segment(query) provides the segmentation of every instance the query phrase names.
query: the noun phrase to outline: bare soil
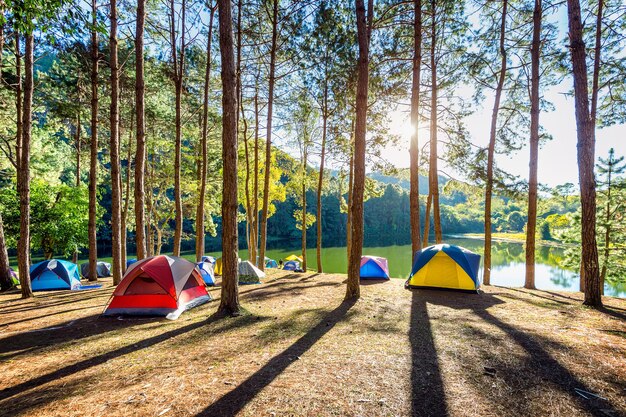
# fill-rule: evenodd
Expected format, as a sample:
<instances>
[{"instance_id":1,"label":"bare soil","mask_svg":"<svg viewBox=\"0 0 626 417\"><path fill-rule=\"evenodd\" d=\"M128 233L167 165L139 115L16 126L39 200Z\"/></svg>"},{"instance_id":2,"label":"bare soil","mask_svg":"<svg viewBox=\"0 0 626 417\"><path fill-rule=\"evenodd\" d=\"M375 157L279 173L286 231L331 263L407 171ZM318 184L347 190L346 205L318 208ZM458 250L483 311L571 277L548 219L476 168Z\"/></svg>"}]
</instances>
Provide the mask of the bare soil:
<instances>
[{"instance_id":1,"label":"bare soil","mask_svg":"<svg viewBox=\"0 0 626 417\"><path fill-rule=\"evenodd\" d=\"M261 285L240 286L240 299L246 313L238 317L217 318L215 301L184 313L176 322L158 318L100 318L112 291L111 280L104 279L104 288L90 291L38 293L33 300L21 300L18 293L0 294L0 416L67 416L434 416L626 416L626 300L605 298L606 309L598 311L581 306L581 294L487 287L483 295L431 290L405 290L401 280L362 284L362 298L356 302L344 302L345 275L293 274L274 270ZM219 287L209 290L216 301L219 297Z\"/></svg>"}]
</instances>

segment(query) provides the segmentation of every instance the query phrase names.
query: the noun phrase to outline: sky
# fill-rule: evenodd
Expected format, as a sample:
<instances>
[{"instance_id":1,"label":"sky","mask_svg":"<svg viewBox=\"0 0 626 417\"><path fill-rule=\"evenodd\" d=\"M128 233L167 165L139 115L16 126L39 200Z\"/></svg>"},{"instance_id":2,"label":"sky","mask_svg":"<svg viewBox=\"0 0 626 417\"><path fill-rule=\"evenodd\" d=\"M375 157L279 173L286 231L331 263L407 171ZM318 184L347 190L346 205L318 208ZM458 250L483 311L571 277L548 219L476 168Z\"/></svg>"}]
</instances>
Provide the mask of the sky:
<instances>
[{"instance_id":1,"label":"sky","mask_svg":"<svg viewBox=\"0 0 626 417\"><path fill-rule=\"evenodd\" d=\"M563 83L546 91L544 97L554 104L555 111L540 113L540 123L552 137L552 140L543 144L539 151L538 172L538 182L551 187L568 182L578 184L578 174L576 148L577 139L573 97L562 94L571 91L571 79L566 79ZM396 110L390 113L389 131L402 137L401 146L390 146L383 151L383 156L399 168L409 168L409 148L411 127L408 112ZM614 148L617 156L626 155L626 125L617 125L610 127L596 130L596 157L606 157L610 148ZM487 96L482 108L476 109L476 112L466 119L466 124L471 136L472 143L486 148L489 138L489 128L491 120L491 108L493 100L492 96ZM525 145L521 150L507 155L496 155L496 164L509 173L528 179L529 147ZM419 130L422 144L427 140L429 134L427 125ZM444 163L441 169L453 175L456 171Z\"/></svg>"},{"instance_id":2,"label":"sky","mask_svg":"<svg viewBox=\"0 0 626 417\"><path fill-rule=\"evenodd\" d=\"M573 91L572 77L564 77L561 83L546 90L543 97L554 105L554 111L540 113L540 123L552 137L551 141L543 143L539 151L538 172L538 180L541 184L553 187L560 184L569 183L578 184L577 152L576 147L577 140L574 110L574 97L566 94ZM407 168L409 164L409 148L411 127L407 107L405 111L394 110L390 114L389 132L402 136L402 145L389 147L383 151L383 156L399 168ZM473 144L484 147L488 145L493 95L487 94L481 108L477 108L473 114L465 120ZM626 125L616 125L610 127L596 130L596 157L606 157L610 148L614 148L616 156L626 156ZM529 147L525 146L519 151L506 155L496 155L496 165L509 173L527 180L529 173ZM564 41L567 35L567 12L565 7L559 7L556 12L545 17L558 27L559 33L558 38ZM421 144L425 143L429 135L427 123L425 128L420 130ZM455 176L455 169L443 163L440 169ZM469 22L475 26L482 24L473 13ZM409 90L406 97L410 96Z\"/></svg>"}]
</instances>

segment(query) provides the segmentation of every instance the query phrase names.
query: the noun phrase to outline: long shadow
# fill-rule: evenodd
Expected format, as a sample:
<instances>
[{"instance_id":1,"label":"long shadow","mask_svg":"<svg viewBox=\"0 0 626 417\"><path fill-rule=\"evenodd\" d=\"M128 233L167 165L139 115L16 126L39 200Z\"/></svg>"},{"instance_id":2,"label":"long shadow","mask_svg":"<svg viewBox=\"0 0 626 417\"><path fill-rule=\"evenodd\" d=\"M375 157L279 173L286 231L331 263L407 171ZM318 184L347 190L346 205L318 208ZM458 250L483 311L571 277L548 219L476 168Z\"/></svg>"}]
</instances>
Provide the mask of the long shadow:
<instances>
[{"instance_id":1,"label":"long shadow","mask_svg":"<svg viewBox=\"0 0 626 417\"><path fill-rule=\"evenodd\" d=\"M293 344L281 353L274 357L256 372L234 389L223 396L204 410L197 414L197 416L231 416L236 414L240 411L264 388L283 372L291 363L308 350L346 316L351 307L355 304L355 300L344 301L319 321L317 325L311 329Z\"/></svg>"},{"instance_id":2,"label":"long shadow","mask_svg":"<svg viewBox=\"0 0 626 417\"><path fill-rule=\"evenodd\" d=\"M86 359L5 389L0 392L0 410L10 412L9 415L18 415L33 407L31 390L35 389L43 385L75 374L105 363L110 360L151 347L168 340L219 321L225 325L215 330L215 333L220 333L234 327L246 326L257 322L256 316L243 316L232 319L225 319L215 314L206 320L197 322L136 342L131 343L100 355ZM48 401L54 401L56 397L50 397ZM12 400L6 402L7 398Z\"/></svg>"},{"instance_id":3,"label":"long shadow","mask_svg":"<svg viewBox=\"0 0 626 417\"><path fill-rule=\"evenodd\" d=\"M247 293L243 293L240 298L242 299L265 300L281 296L285 293L292 293L296 291L305 291L312 288L317 287L334 287L342 285L338 282L319 282L314 284L300 285L294 283L287 287L268 289L267 287L258 289L261 291L257 291L251 294Z\"/></svg>"},{"instance_id":4,"label":"long shadow","mask_svg":"<svg viewBox=\"0 0 626 417\"><path fill-rule=\"evenodd\" d=\"M616 318L622 320L626 320L626 314L616 311L613 310L617 308L615 308L611 306L604 306L596 310L598 311Z\"/></svg>"},{"instance_id":5,"label":"long shadow","mask_svg":"<svg viewBox=\"0 0 626 417\"><path fill-rule=\"evenodd\" d=\"M488 307L503 302L488 294L483 294L473 303L471 298L458 294L453 297L441 297L431 292L425 292L424 296L426 303L440 305L455 309L467 309L486 322L495 326L504 332L521 347L525 350L529 358L529 364L538 379L535 383L540 384L548 382L560 388L562 392L570 396L573 401L593 416L604 417L608 415L620 415L616 409L608 400L592 399L584 399L576 394L575 388L590 392L594 392L564 366L551 356L544 346L553 343L541 339L540 337L531 335L501 320L488 311ZM505 378L507 371L503 371ZM519 414L524 412L517 410Z\"/></svg>"},{"instance_id":6,"label":"long shadow","mask_svg":"<svg viewBox=\"0 0 626 417\"><path fill-rule=\"evenodd\" d=\"M38 310L46 308L56 307L64 305L77 303L94 299L103 298L105 299L110 295L106 293L100 293L87 297L83 296L83 297L78 296L74 297L60 298L51 302L46 302L45 298L36 298L35 301L42 301L41 303L33 305L29 304L30 305L21 306L17 308L9 309L4 309L0 306L0 313L5 314L21 313L34 310Z\"/></svg>"},{"instance_id":7,"label":"long shadow","mask_svg":"<svg viewBox=\"0 0 626 417\"><path fill-rule=\"evenodd\" d=\"M109 318L100 318L99 314L88 316L66 321L49 327L16 333L0 339L0 363L8 359L27 353L52 347L64 346L66 343L95 336L101 336L112 331L145 323L145 321L140 322L131 320L127 321L122 321ZM154 318L153 321L164 320L161 318Z\"/></svg>"},{"instance_id":8,"label":"long shadow","mask_svg":"<svg viewBox=\"0 0 626 417\"><path fill-rule=\"evenodd\" d=\"M6 326L27 322L52 316L62 314L78 311L91 309L95 308L99 308L101 309L107 305L105 304L99 304L92 306L87 306L79 308L72 309L53 312L40 316L28 317L20 320L16 320L12 322L0 323L0 328ZM1 331L0 335L2 335Z\"/></svg>"}]
</instances>

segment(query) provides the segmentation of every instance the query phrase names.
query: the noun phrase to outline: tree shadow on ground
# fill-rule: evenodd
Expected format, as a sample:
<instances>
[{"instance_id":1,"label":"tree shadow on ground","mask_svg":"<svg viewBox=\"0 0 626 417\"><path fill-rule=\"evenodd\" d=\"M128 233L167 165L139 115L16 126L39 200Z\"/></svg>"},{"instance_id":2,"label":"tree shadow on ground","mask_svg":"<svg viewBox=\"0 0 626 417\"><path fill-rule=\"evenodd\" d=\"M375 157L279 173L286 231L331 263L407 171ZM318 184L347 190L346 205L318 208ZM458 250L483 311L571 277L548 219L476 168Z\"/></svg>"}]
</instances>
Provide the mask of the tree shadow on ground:
<instances>
[{"instance_id":1,"label":"tree shadow on ground","mask_svg":"<svg viewBox=\"0 0 626 417\"><path fill-rule=\"evenodd\" d=\"M444 291L421 289L412 289L412 299L409 337L411 346L412 360L411 385L411 411L413 416L445 416L449 415L444 386L439 364L438 353L434 341L432 325L428 309L428 304L441 304L445 302L455 305L462 303L464 309L473 302L480 300L485 309L489 305L493 305L496 299L492 297L485 299L481 295Z\"/></svg>"},{"instance_id":2,"label":"tree shadow on ground","mask_svg":"<svg viewBox=\"0 0 626 417\"><path fill-rule=\"evenodd\" d=\"M390 279L368 279L366 280L360 280L360 285L362 286L377 285L384 284L390 281L388 280Z\"/></svg>"},{"instance_id":3,"label":"tree shadow on ground","mask_svg":"<svg viewBox=\"0 0 626 417\"><path fill-rule=\"evenodd\" d=\"M288 368L290 364L306 352L338 323L343 319L357 300L343 301L337 308L327 314L311 329L283 352L274 357L261 368L238 386L202 411L196 416L231 416L236 414L240 411L262 390Z\"/></svg>"},{"instance_id":4,"label":"tree shadow on ground","mask_svg":"<svg viewBox=\"0 0 626 417\"><path fill-rule=\"evenodd\" d=\"M60 391L50 387L46 387L46 392L52 393L44 398L38 400L36 404L32 400L33 390L39 390L41 386L54 382L61 386L69 382L60 380L105 363L109 361L140 350L146 349L163 342L212 324L218 324L211 336L218 335L232 328L246 326L256 323L256 317L249 315L225 319L215 313L206 320L199 321L161 333L137 342L133 342L113 350L63 367L45 374L31 379L0 391L0 410L9 412L8 415L18 415L41 405L45 402L51 402L59 399L52 394Z\"/></svg>"},{"instance_id":5,"label":"tree shadow on ground","mask_svg":"<svg viewBox=\"0 0 626 417\"><path fill-rule=\"evenodd\" d=\"M101 310L107 305L105 304L99 304L97 305L93 305L77 308L67 310L57 311L50 312L40 316L27 317L22 319L4 323L0 323L0 328L3 327L16 324L23 323L39 319L47 318L51 316L73 312L98 308ZM2 334L0 331L0 337Z\"/></svg>"},{"instance_id":6,"label":"tree shadow on ground","mask_svg":"<svg viewBox=\"0 0 626 417\"><path fill-rule=\"evenodd\" d=\"M457 309L467 309L485 322L496 327L505 333L509 338L526 352L529 359L527 366L531 368L537 380L523 382L528 387L549 383L571 398L572 402L593 416L621 415L609 401L595 398L584 398L577 394L575 389L590 392L594 391L556 359L546 350L546 346L550 346L553 342L536 335L529 334L511 324L504 322L489 311L488 308L504 302L490 294L483 294L475 296L459 293L448 293L444 297L436 291L421 291L422 302ZM523 415L526 411L524 402L512 402L507 405L512 414ZM507 373L515 373L514 369L504 369L501 371L506 380ZM517 411L509 407L521 407Z\"/></svg>"},{"instance_id":7,"label":"tree shadow on ground","mask_svg":"<svg viewBox=\"0 0 626 417\"><path fill-rule=\"evenodd\" d=\"M24 302L27 304L17 306L9 305L0 305L0 314L8 314L19 313L46 308L56 307L64 305L77 303L100 298L109 298L111 294L111 291L107 289L102 289L98 290L90 290L88 295L85 291L77 293L73 293L69 291L65 292L68 295L61 297L50 295L45 295L26 300L21 298L17 299Z\"/></svg>"}]
</instances>

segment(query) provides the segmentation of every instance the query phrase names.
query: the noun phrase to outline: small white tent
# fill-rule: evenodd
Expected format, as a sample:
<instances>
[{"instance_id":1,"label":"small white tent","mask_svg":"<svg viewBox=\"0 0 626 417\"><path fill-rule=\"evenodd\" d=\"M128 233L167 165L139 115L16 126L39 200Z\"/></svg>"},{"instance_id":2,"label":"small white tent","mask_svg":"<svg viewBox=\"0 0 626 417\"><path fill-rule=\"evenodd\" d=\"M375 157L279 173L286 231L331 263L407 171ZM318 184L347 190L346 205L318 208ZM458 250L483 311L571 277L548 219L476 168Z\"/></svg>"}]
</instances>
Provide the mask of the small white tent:
<instances>
[{"instance_id":1,"label":"small white tent","mask_svg":"<svg viewBox=\"0 0 626 417\"><path fill-rule=\"evenodd\" d=\"M260 279L265 277L265 273L256 267L249 261L244 261L239 263L238 271L239 277L239 284L253 284L260 283Z\"/></svg>"}]
</instances>

